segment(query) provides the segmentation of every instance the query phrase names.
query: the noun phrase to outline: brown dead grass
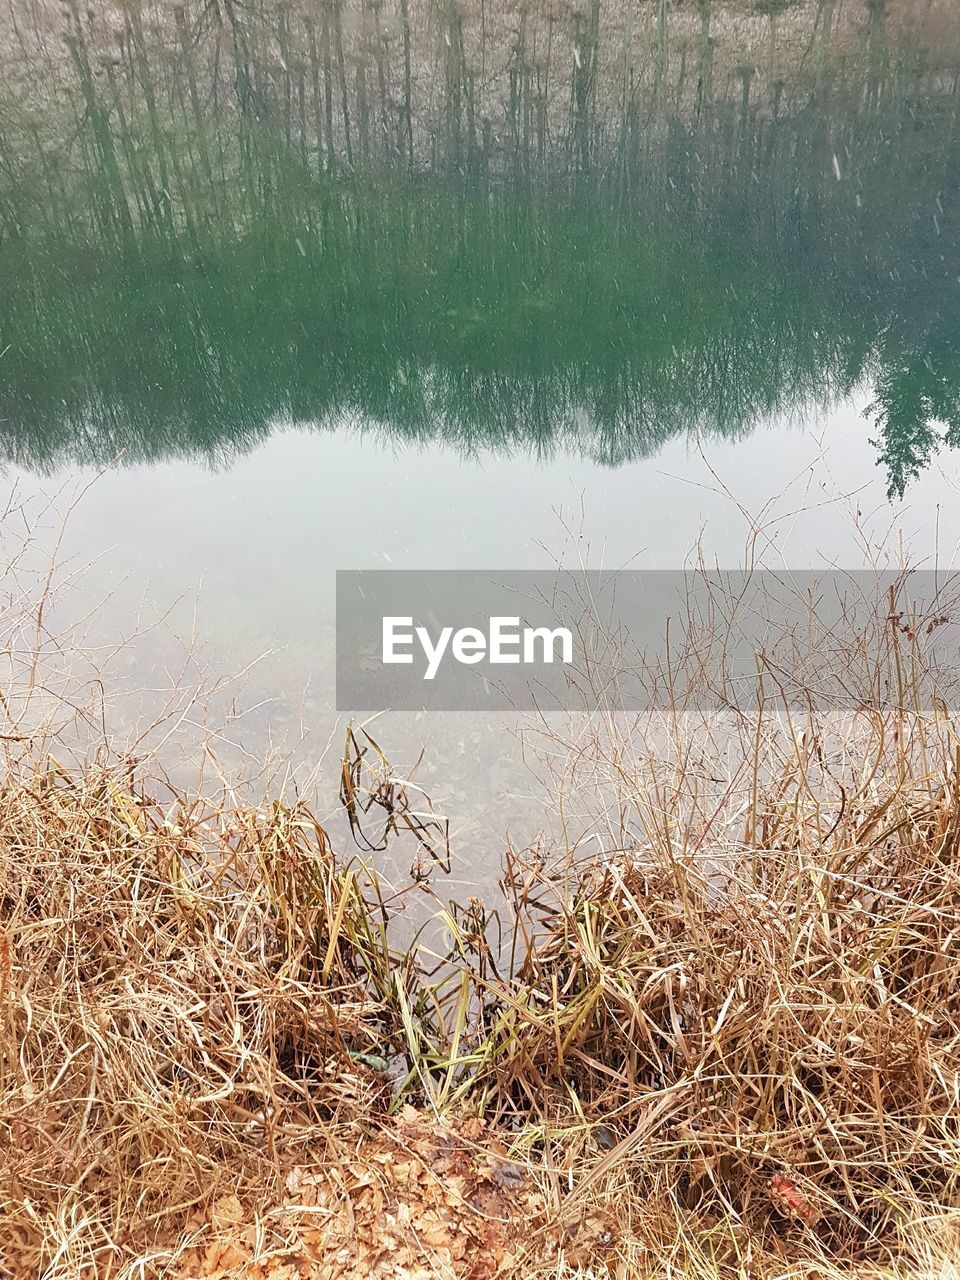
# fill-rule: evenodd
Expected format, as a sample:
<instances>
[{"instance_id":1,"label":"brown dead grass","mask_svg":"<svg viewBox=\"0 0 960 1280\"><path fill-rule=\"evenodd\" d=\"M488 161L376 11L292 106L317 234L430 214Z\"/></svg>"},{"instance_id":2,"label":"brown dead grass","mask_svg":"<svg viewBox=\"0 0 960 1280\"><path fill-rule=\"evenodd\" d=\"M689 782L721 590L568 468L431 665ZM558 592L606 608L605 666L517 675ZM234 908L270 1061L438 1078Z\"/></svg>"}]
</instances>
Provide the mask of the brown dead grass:
<instances>
[{"instance_id":1,"label":"brown dead grass","mask_svg":"<svg viewBox=\"0 0 960 1280\"><path fill-rule=\"evenodd\" d=\"M304 808L211 810L182 798L161 808L131 776L99 771L74 779L52 763L10 776L0 796L0 1017L0 1110L6 1156L0 1178L8 1272L20 1276L532 1275L585 1264L614 1270L648 1249L652 1275L663 1250L708 1246L718 1274L762 1274L811 1255L878 1268L919 1214L943 1214L956 1204L960 1149L960 959L960 818L955 750L945 753L935 774L910 776L873 762L830 819L809 785L812 763L799 752L786 775L761 791L738 839L737 874L721 885L683 849L650 846L554 883L542 866L512 868L519 931L528 941L513 977L482 976L455 948L441 982L412 953L393 954L374 875L333 855L322 829ZM904 733L892 733L880 712L874 746L903 760Z\"/></svg>"},{"instance_id":2,"label":"brown dead grass","mask_svg":"<svg viewBox=\"0 0 960 1280\"><path fill-rule=\"evenodd\" d=\"M126 779L99 772L75 782L51 761L46 768L10 780L0 795L0 998L3 1018L0 1084L5 1161L0 1176L6 1265L11 1275L281 1275L291 1256L312 1275L415 1275L423 1265L474 1277L508 1270L527 1249L530 1225L548 1228L547 1203L528 1170L508 1159L505 1144L477 1117L450 1129L408 1105L392 1120L386 1113L393 1092L382 1070L363 1065L362 1054L395 1054L404 1038L398 1002L377 989L402 980L408 959L388 952L371 883L362 893L363 871L335 860L321 828L304 809L212 811L180 801L162 809ZM537 1249L541 1261L558 1253L549 1230Z\"/></svg>"},{"instance_id":3,"label":"brown dead grass","mask_svg":"<svg viewBox=\"0 0 960 1280\"><path fill-rule=\"evenodd\" d=\"M670 737L645 747L594 691L571 744L551 730L554 759L567 752L596 790L614 781L615 838L557 865L538 852L512 855L504 869L506 948L498 953L483 904L437 905L449 950L395 946L390 895L371 865L338 854L305 803L246 805L154 788L158 763L62 767L28 714L36 690L49 711L48 639L26 589L21 614L7 616L6 765L0 800L0 1256L8 1276L129 1280L135 1277L527 1277L603 1275L700 1278L956 1275L960 1178L960 738L943 684L927 677L924 647L948 608L942 597L929 624L892 591L878 600L875 625L816 647L818 689L836 673L849 699L843 717L774 699L729 708L739 728L721 753L673 707ZM343 761L358 822L373 804L403 814L396 784L356 766L356 733Z\"/></svg>"}]
</instances>

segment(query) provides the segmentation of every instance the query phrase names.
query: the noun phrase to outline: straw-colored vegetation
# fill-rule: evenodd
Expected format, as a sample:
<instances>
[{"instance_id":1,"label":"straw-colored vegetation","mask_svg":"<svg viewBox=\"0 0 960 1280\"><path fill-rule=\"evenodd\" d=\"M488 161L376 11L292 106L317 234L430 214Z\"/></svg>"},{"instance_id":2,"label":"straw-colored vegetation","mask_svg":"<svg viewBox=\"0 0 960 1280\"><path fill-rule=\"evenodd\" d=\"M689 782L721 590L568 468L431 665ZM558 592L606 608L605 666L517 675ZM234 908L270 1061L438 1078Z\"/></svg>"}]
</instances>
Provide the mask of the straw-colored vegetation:
<instances>
[{"instance_id":1,"label":"straw-colored vegetation","mask_svg":"<svg viewBox=\"0 0 960 1280\"><path fill-rule=\"evenodd\" d=\"M149 770L118 761L71 772L30 742L15 700L8 698L7 772L0 798L0 1199L5 1267L11 1276L623 1276L954 1275L960 1137L960 841L959 743L938 681L924 675L924 644L938 624L880 604L877 632L830 651L848 690L866 690L844 716L761 701L755 714L728 706L727 750L705 754L690 721L689 689L654 750L596 695L597 715L568 740L555 728L549 741L569 826L572 778L616 792L617 851L588 856L571 848L560 870L541 852L512 856L504 870L503 945L482 903L441 910L417 943L396 950L390 894L370 864L338 855L305 804L215 805L148 782ZM352 731L344 757L343 803L362 830L376 811L437 854L443 829L413 812L370 740Z\"/></svg>"}]
</instances>

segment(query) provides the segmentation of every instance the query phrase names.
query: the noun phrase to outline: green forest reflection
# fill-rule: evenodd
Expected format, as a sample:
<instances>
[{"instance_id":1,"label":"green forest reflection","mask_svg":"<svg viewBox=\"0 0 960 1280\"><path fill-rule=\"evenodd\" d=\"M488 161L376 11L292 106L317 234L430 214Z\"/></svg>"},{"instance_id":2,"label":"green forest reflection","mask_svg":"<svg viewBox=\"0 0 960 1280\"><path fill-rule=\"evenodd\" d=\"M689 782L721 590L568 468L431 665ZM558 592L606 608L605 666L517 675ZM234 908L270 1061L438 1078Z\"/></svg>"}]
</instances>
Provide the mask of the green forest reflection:
<instances>
[{"instance_id":1,"label":"green forest reflection","mask_svg":"<svg viewBox=\"0 0 960 1280\"><path fill-rule=\"evenodd\" d=\"M226 461L282 424L370 432L388 441L444 442L467 454L574 451L613 466L651 454L671 438L696 431L725 438L746 434L769 418L799 415L870 384L876 455L897 495L942 446L960 444L960 223L958 219L958 81L915 61L895 67L875 55L787 94L779 80L752 96L750 75L724 100L705 76L664 108L663 78L653 77L650 125L628 111L599 129L594 85L571 83L568 145L538 150L535 113L526 139L509 100L501 132L468 121L465 92L447 79L442 147L422 154L411 112L378 134L369 101L362 159L355 92L352 140L332 133L333 100L316 80L316 120L295 90L243 68L235 39L228 104L199 90L207 71L196 53L171 64L152 58L145 33L130 27L122 66L101 71L75 17L65 112L40 118L22 105L5 113L0 134L0 450L5 461L46 471L62 464L195 457Z\"/></svg>"}]
</instances>

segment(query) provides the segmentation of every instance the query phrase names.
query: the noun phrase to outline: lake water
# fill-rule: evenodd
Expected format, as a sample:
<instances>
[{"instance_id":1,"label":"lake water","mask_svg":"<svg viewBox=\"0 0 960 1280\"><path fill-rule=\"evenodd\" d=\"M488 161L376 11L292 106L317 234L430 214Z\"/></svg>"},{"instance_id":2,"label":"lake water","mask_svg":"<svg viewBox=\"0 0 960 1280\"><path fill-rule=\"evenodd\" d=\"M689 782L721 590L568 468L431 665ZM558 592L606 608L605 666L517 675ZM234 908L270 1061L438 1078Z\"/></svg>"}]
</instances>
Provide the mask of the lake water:
<instances>
[{"instance_id":1,"label":"lake water","mask_svg":"<svg viewBox=\"0 0 960 1280\"><path fill-rule=\"evenodd\" d=\"M216 695L217 714L231 718L216 753L229 776L256 775L266 754L334 821L343 726L333 707L333 583L337 568L545 568L559 563L679 569L700 546L708 562L735 568L757 549L767 565L852 567L909 550L917 562L953 565L959 540L960 425L960 27L938 5L780 4L770 16L742 3L420 7L411 0L307 4L190 2L100 11L13 4L1 44L6 70L0 102L0 445L4 487L30 500L97 479L71 515L62 555L84 571L58 604L64 625L93 611L84 633L112 684L111 731L123 741L137 696L181 680L198 685L244 673ZM453 824L453 887L475 885L507 838L523 846L548 822L536 769L503 719L452 714L381 716L376 734L402 772L426 749L416 777ZM159 733L170 771L195 740L175 716Z\"/></svg>"}]
</instances>

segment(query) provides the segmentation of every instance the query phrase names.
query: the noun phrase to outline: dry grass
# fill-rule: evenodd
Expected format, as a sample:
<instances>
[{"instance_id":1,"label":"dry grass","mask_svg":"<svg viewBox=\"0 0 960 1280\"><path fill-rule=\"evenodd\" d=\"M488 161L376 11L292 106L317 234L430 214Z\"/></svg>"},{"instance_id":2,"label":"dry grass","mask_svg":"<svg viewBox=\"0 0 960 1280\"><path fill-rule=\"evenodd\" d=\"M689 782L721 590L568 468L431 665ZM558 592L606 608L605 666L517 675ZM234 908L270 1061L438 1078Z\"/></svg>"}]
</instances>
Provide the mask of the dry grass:
<instances>
[{"instance_id":1,"label":"dry grass","mask_svg":"<svg viewBox=\"0 0 960 1280\"><path fill-rule=\"evenodd\" d=\"M0 806L0 1232L8 1275L49 1277L226 1276L281 1280L304 1276L948 1276L956 1274L960 1108L960 742L939 684L926 673L922 625L880 600L879 630L831 640L847 688L882 690L840 717L806 704L800 726L781 702L734 708L724 749L675 706L649 743L593 690L594 714L568 739L553 725L548 741L570 833L569 775L580 773L595 794L611 786L616 822L587 824L604 848L574 840L560 863L532 850L512 856L504 872L507 947L495 947L490 907L439 905L430 941L395 949L391 899L369 863L337 855L306 805L216 803L149 783L156 766L112 761L62 768L43 734L10 732ZM377 807L397 826L409 810L379 748L369 769L356 731L345 751L344 784L358 825ZM8 619L9 666L42 687L43 628ZM445 851L445 833L426 824L427 861ZM7 697L7 715L31 699Z\"/></svg>"},{"instance_id":2,"label":"dry grass","mask_svg":"<svg viewBox=\"0 0 960 1280\"><path fill-rule=\"evenodd\" d=\"M384 1089L349 1056L381 1045L383 1014L363 973L381 942L350 872L337 870L322 832L306 815L276 805L271 812L202 812L177 803L163 811L124 780L104 772L73 781L52 765L9 781L0 795L3 1013L2 1106L7 1160L2 1178L6 1237L51 1262L66 1248L62 1274L74 1274L79 1256L105 1269L121 1239L123 1250L148 1248L169 1224L231 1187L270 1188L290 1154L306 1141L322 1157L325 1136L341 1114L374 1113Z\"/></svg>"},{"instance_id":3,"label":"dry grass","mask_svg":"<svg viewBox=\"0 0 960 1280\"><path fill-rule=\"evenodd\" d=\"M694 1274L738 1273L811 1254L878 1267L896 1252L917 1215L941 1214L955 1204L958 1161L958 810L955 771L848 798L827 832L810 806L799 761L792 784L763 790L733 882L721 884L688 856L639 855L586 866L554 896L544 868L526 868L517 918L530 943L511 979L470 962L464 929L442 981L412 955L392 955L373 878L335 858L321 829L304 809L209 811L180 799L160 809L131 778L103 772L72 780L53 764L9 778L0 796L2 1041L3 1217L12 1274L135 1275L134 1261L154 1257L153 1272L173 1274L178 1241L202 1274L216 1274L224 1254L209 1251L230 1194L245 1206L228 1261L250 1276L258 1242L243 1231L296 1192L323 1184L324 1222L274 1222L311 1250L317 1270L346 1239L341 1214L368 1225L367 1262L380 1256L391 1203L434 1215L433 1253L444 1234L469 1239L454 1206L430 1200L442 1124L424 1119L442 1109L463 1140L458 1212L475 1214L478 1196L525 1190L527 1271L581 1255L585 1235L612 1266L644 1248ZM331 1173L359 1167L383 1174L375 1205L357 1193L370 1181ZM418 1133L403 1182L394 1178L405 1123ZM450 1261L465 1276L481 1252L480 1237L471 1255ZM498 1238L498 1264L521 1255ZM497 1180L496 1154L519 1172ZM494 1216L506 1224L511 1194Z\"/></svg>"}]
</instances>

